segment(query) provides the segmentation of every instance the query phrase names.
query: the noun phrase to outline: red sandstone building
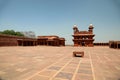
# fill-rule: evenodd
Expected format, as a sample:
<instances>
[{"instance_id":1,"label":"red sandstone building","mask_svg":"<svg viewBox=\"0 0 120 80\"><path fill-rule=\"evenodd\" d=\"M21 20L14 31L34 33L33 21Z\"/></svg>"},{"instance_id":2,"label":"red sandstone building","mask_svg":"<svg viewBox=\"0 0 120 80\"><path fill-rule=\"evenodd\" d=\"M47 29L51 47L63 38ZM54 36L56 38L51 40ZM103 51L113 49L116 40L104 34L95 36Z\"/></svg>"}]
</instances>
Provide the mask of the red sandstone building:
<instances>
[{"instance_id":1,"label":"red sandstone building","mask_svg":"<svg viewBox=\"0 0 120 80\"><path fill-rule=\"evenodd\" d=\"M0 34L0 46L33 46L40 45L55 46L65 46L65 39L64 38L60 38L57 36L40 36L37 38L35 38L21 37L9 35Z\"/></svg>"},{"instance_id":2,"label":"red sandstone building","mask_svg":"<svg viewBox=\"0 0 120 80\"><path fill-rule=\"evenodd\" d=\"M120 49L120 41L109 41L109 48L111 48Z\"/></svg>"},{"instance_id":3,"label":"red sandstone building","mask_svg":"<svg viewBox=\"0 0 120 80\"><path fill-rule=\"evenodd\" d=\"M0 46L36 46L37 44L37 39L33 38L21 37L17 36L7 35L0 34Z\"/></svg>"},{"instance_id":4,"label":"red sandstone building","mask_svg":"<svg viewBox=\"0 0 120 80\"><path fill-rule=\"evenodd\" d=\"M86 46L90 47L94 46L93 41L94 41L93 37L95 36L93 33L93 28L94 28L92 24L90 24L88 31L79 31L76 25L73 26L74 34L75 35L72 35L74 39L73 38L74 46Z\"/></svg>"},{"instance_id":5,"label":"red sandstone building","mask_svg":"<svg viewBox=\"0 0 120 80\"><path fill-rule=\"evenodd\" d=\"M38 44L38 45L42 45L55 46L65 46L65 39L63 38L58 38L60 37L53 35L55 36L38 36L37 40Z\"/></svg>"}]
</instances>

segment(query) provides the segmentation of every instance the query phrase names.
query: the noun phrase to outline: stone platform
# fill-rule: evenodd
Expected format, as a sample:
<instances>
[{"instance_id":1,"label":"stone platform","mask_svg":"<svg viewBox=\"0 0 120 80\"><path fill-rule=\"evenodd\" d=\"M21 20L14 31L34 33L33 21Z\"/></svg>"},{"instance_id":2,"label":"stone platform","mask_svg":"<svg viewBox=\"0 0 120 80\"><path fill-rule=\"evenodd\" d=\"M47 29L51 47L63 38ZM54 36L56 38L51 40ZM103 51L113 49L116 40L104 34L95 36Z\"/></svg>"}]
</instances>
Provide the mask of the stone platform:
<instances>
[{"instance_id":1,"label":"stone platform","mask_svg":"<svg viewBox=\"0 0 120 80\"><path fill-rule=\"evenodd\" d=\"M43 46L25 47L20 47L16 46L18 47L0 47L0 79L3 80L120 80L120 50L116 49L111 49L107 47L69 47L71 46L65 47L55 47ZM84 51L84 58L77 57L73 57L72 55L73 51Z\"/></svg>"},{"instance_id":2,"label":"stone platform","mask_svg":"<svg viewBox=\"0 0 120 80\"><path fill-rule=\"evenodd\" d=\"M84 55L84 51L73 51L73 56L76 57L83 57Z\"/></svg>"}]
</instances>

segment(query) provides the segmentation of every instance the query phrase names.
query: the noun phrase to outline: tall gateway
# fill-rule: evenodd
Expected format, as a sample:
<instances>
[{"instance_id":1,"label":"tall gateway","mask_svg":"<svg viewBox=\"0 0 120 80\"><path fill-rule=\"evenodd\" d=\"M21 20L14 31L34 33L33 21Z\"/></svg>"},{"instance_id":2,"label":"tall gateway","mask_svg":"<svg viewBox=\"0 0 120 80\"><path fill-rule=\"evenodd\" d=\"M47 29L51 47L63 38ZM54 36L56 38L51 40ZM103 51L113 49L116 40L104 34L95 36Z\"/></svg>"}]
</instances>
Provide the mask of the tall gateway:
<instances>
[{"instance_id":1,"label":"tall gateway","mask_svg":"<svg viewBox=\"0 0 120 80\"><path fill-rule=\"evenodd\" d=\"M74 37L73 42L74 42L74 46L84 46L93 47L94 46L93 41L94 41L93 37L95 36L93 33L93 28L94 28L92 24L90 24L88 31L79 31L76 25L73 26L74 34L75 35L71 35Z\"/></svg>"}]
</instances>

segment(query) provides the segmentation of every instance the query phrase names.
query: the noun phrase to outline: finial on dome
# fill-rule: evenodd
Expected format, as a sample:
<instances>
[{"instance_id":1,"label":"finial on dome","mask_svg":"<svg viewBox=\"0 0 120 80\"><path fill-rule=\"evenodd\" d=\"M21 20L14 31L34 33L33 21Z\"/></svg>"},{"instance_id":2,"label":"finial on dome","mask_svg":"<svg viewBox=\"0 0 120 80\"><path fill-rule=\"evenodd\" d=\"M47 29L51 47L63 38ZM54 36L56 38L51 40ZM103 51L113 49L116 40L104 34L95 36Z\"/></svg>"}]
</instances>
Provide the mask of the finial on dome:
<instances>
[{"instance_id":1,"label":"finial on dome","mask_svg":"<svg viewBox=\"0 0 120 80\"><path fill-rule=\"evenodd\" d=\"M89 28L89 29L93 29L94 28L92 23L91 25L90 23Z\"/></svg>"},{"instance_id":2,"label":"finial on dome","mask_svg":"<svg viewBox=\"0 0 120 80\"><path fill-rule=\"evenodd\" d=\"M76 29L77 27L77 25L73 25L73 29Z\"/></svg>"},{"instance_id":3,"label":"finial on dome","mask_svg":"<svg viewBox=\"0 0 120 80\"><path fill-rule=\"evenodd\" d=\"M77 27L77 25L75 23L73 27Z\"/></svg>"},{"instance_id":4,"label":"finial on dome","mask_svg":"<svg viewBox=\"0 0 120 80\"><path fill-rule=\"evenodd\" d=\"M93 24L90 24L90 26L93 26Z\"/></svg>"}]
</instances>

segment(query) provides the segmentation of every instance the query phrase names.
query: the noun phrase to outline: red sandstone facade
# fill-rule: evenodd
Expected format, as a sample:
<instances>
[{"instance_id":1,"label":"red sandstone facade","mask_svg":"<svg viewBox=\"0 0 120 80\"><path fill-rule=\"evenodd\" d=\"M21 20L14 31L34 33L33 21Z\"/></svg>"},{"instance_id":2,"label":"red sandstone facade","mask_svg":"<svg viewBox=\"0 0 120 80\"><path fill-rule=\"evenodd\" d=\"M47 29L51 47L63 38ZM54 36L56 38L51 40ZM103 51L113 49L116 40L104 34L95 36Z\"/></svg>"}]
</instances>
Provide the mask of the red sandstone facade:
<instances>
[{"instance_id":1,"label":"red sandstone facade","mask_svg":"<svg viewBox=\"0 0 120 80\"><path fill-rule=\"evenodd\" d=\"M120 41L109 41L109 48L111 48L120 49Z\"/></svg>"},{"instance_id":2,"label":"red sandstone facade","mask_svg":"<svg viewBox=\"0 0 120 80\"><path fill-rule=\"evenodd\" d=\"M17 37L15 36L11 36L0 34L0 46L17 46Z\"/></svg>"},{"instance_id":3,"label":"red sandstone facade","mask_svg":"<svg viewBox=\"0 0 120 80\"><path fill-rule=\"evenodd\" d=\"M0 34L0 46L36 46L37 44L37 39L33 38L21 37L9 35L6 35Z\"/></svg>"},{"instance_id":4,"label":"red sandstone facade","mask_svg":"<svg viewBox=\"0 0 120 80\"><path fill-rule=\"evenodd\" d=\"M36 46L37 44L37 39L33 38L27 38L23 37L25 38L18 38L17 41L17 45L20 46Z\"/></svg>"},{"instance_id":5,"label":"red sandstone facade","mask_svg":"<svg viewBox=\"0 0 120 80\"><path fill-rule=\"evenodd\" d=\"M60 38L57 36L40 36L37 38L35 38L21 37L9 35L6 35L0 34L0 46L32 46L41 45L56 46L65 46L65 39L64 38Z\"/></svg>"},{"instance_id":6,"label":"red sandstone facade","mask_svg":"<svg viewBox=\"0 0 120 80\"><path fill-rule=\"evenodd\" d=\"M94 46L93 41L94 41L93 37L95 36L93 33L93 27L92 23L89 27L88 31L79 31L76 25L73 26L74 34L75 35L72 35L74 39L73 38L74 46L84 46L93 47Z\"/></svg>"},{"instance_id":7,"label":"red sandstone facade","mask_svg":"<svg viewBox=\"0 0 120 80\"><path fill-rule=\"evenodd\" d=\"M55 46L65 46L65 39L64 38L60 38L57 36L38 36L37 40L38 44L38 45L42 45Z\"/></svg>"}]
</instances>

